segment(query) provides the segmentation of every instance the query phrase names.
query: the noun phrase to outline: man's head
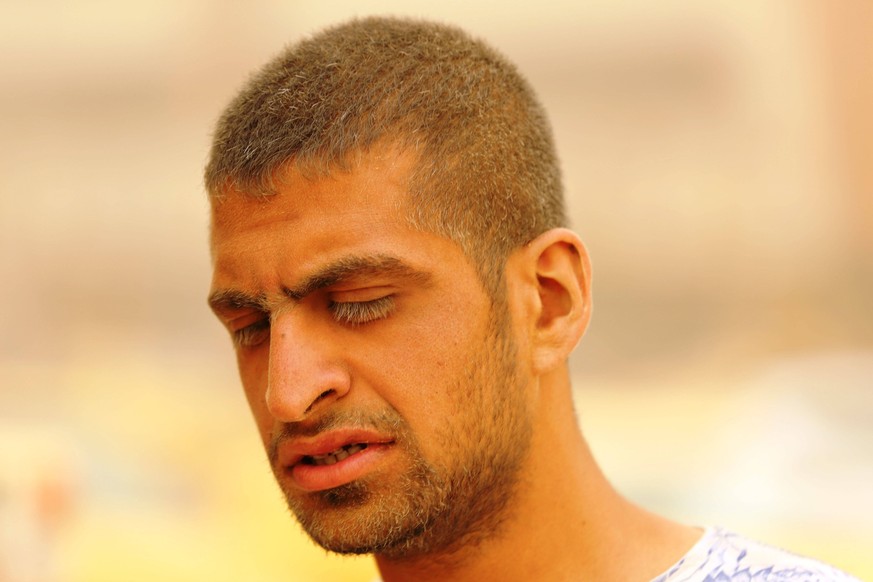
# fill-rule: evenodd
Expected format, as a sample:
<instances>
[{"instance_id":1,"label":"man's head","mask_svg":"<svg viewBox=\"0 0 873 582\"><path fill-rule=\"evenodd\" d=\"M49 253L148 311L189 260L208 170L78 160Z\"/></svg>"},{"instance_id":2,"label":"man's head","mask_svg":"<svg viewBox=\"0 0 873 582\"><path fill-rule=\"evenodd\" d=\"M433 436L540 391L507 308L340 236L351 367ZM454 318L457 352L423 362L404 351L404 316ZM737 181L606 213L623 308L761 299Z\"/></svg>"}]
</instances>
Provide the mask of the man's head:
<instances>
[{"instance_id":1,"label":"man's head","mask_svg":"<svg viewBox=\"0 0 873 582\"><path fill-rule=\"evenodd\" d=\"M508 62L455 29L415 22L370 19L335 28L291 48L252 80L220 120L206 176L212 202L213 308L234 339L242 383L275 475L292 509L311 536L328 549L343 552L375 552L387 559L402 560L472 547L501 529L512 503L531 480L560 470L553 456L558 424L571 421L568 385L546 391L540 378L555 375L587 324L587 262L578 236L558 226L564 221L558 172L548 128L530 89ZM540 430L538 462L530 461L537 426Z\"/></svg>"},{"instance_id":2,"label":"man's head","mask_svg":"<svg viewBox=\"0 0 873 582\"><path fill-rule=\"evenodd\" d=\"M546 116L531 89L512 64L491 48L455 28L430 23L387 18L367 18L332 28L288 48L256 74L230 105L218 123L206 173L206 187L213 197L237 190L253 195L274 194L285 170L292 164L307 174L323 175L347 166L353 158L380 142L390 142L414 153L417 160L408 185L410 200L405 210L413 225L451 238L467 252L490 290L497 291L503 262L511 251L550 228L566 225L559 168Z\"/></svg>"}]
</instances>

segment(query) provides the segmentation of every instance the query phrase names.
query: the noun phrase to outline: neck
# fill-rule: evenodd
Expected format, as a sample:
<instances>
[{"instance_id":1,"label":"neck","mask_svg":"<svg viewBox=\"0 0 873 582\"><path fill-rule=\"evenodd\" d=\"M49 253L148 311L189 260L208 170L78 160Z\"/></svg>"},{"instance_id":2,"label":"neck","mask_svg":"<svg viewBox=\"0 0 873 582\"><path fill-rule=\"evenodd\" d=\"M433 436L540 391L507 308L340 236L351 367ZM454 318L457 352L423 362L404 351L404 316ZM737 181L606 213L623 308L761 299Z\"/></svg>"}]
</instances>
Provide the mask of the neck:
<instances>
[{"instance_id":1,"label":"neck","mask_svg":"<svg viewBox=\"0 0 873 582\"><path fill-rule=\"evenodd\" d=\"M453 580L459 582L479 580L586 580L645 581L653 578L673 565L699 538L701 532L671 522L640 509L620 496L605 479L581 434L574 415L566 369L541 380L534 422L536 427L525 472L501 529L481 544L461 550L452 556L425 556L410 560L393 560L375 556L384 582Z\"/></svg>"}]
</instances>

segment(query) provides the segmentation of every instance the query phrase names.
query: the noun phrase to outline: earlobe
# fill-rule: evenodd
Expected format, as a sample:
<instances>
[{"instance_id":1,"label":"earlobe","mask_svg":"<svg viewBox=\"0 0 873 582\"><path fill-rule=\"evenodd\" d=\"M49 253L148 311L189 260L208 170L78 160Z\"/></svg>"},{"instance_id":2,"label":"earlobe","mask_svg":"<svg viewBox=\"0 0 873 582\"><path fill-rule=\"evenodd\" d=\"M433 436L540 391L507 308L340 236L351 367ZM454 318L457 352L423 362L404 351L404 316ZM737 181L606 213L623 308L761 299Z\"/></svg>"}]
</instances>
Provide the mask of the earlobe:
<instances>
[{"instance_id":1,"label":"earlobe","mask_svg":"<svg viewBox=\"0 0 873 582\"><path fill-rule=\"evenodd\" d=\"M578 236L570 230L561 228L547 231L529 243L527 250L528 263L534 270L537 289L537 305L533 333L533 367L539 373L545 373L564 363L584 333L590 319L591 305L590 283L591 271L587 251Z\"/></svg>"}]
</instances>

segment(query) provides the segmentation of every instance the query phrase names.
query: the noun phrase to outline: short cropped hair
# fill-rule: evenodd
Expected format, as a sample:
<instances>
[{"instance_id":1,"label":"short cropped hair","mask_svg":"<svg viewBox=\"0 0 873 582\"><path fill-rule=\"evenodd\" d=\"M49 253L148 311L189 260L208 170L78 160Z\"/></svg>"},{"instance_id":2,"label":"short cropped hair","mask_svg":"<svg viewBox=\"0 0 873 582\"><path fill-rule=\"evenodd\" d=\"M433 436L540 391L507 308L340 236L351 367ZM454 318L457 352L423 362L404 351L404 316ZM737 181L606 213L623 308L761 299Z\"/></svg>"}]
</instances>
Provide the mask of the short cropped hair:
<instances>
[{"instance_id":1,"label":"short cropped hair","mask_svg":"<svg viewBox=\"0 0 873 582\"><path fill-rule=\"evenodd\" d=\"M258 71L229 105L218 121L205 174L206 189L215 200L232 189L256 196L275 194L277 174L291 162L304 172L344 171L351 156L363 153L378 142L387 142L413 151L417 157L409 184L408 218L415 227L445 236L458 243L477 269L487 289L497 291L508 255L546 230L567 224L560 173L548 120L531 87L511 62L487 45L454 27L409 19L372 17L352 21L329 29L289 47Z\"/></svg>"}]
</instances>

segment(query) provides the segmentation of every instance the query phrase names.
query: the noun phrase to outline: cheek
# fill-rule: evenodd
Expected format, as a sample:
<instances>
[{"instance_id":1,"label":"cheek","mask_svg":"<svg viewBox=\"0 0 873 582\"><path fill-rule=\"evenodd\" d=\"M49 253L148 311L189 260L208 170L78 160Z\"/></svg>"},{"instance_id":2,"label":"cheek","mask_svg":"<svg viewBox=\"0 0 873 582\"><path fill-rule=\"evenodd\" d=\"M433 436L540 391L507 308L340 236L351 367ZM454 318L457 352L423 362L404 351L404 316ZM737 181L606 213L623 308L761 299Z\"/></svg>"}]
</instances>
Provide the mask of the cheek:
<instances>
[{"instance_id":1,"label":"cheek","mask_svg":"<svg viewBox=\"0 0 873 582\"><path fill-rule=\"evenodd\" d=\"M462 389L468 360L476 342L483 340L477 332L479 326L474 314L467 310L463 313L455 310L462 317L452 317L449 308L409 317L409 322L390 330L391 337L375 338L367 344L376 349L368 356L357 361L367 372L363 375L371 379L371 386L412 425L422 422L428 425L457 411L458 390Z\"/></svg>"}]
</instances>

